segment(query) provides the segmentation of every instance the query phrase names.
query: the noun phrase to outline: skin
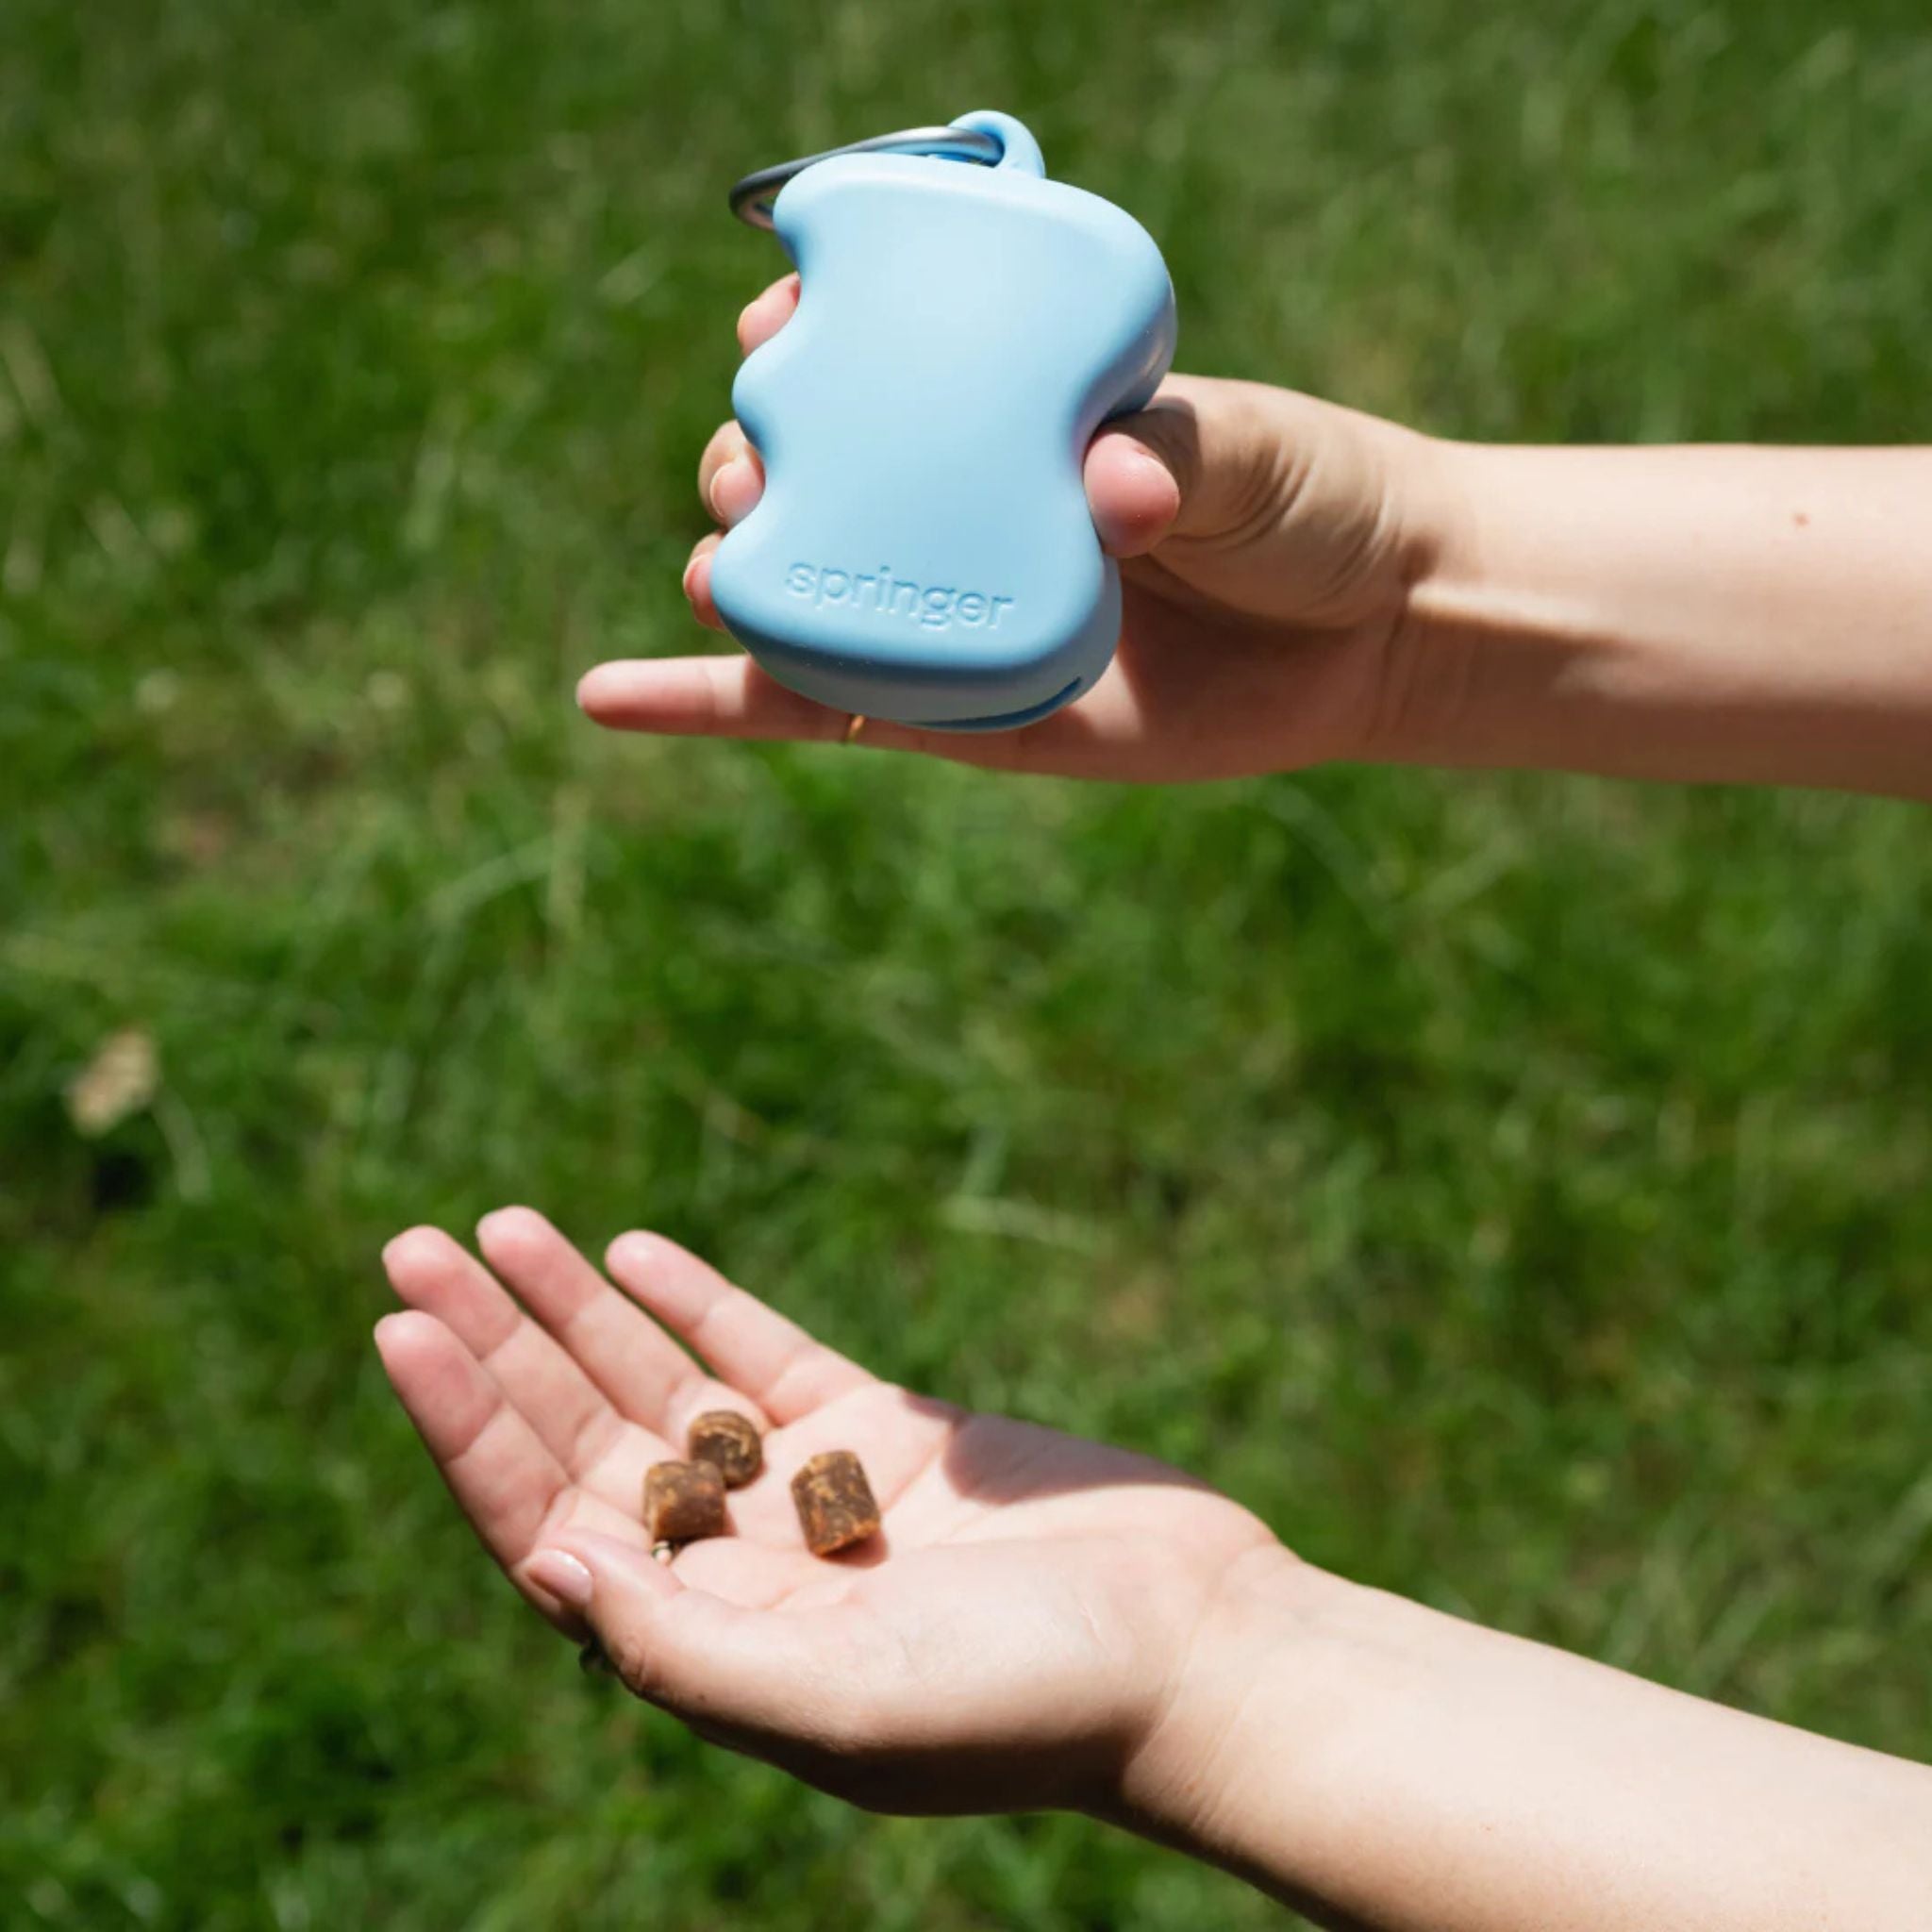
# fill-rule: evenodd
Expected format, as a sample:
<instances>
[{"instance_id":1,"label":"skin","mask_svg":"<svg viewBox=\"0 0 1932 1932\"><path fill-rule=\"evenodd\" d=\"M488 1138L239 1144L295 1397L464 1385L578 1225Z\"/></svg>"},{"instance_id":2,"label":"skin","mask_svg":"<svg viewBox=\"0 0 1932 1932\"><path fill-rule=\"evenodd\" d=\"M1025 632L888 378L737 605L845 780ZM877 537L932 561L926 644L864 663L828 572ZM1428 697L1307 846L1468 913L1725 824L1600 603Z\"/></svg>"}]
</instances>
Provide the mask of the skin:
<instances>
[{"instance_id":1,"label":"skin","mask_svg":"<svg viewBox=\"0 0 1932 1932\"><path fill-rule=\"evenodd\" d=\"M902 1813L1074 1807L1223 1865L1331 1925L1397 1932L1629 1932L1692 1924L1707 1932L1920 1927L1932 1888L1932 1772L1775 1725L1357 1587L1298 1560L1248 1510L1160 1463L1017 1422L968 1413L878 1381L665 1239L629 1233L610 1246L606 1278L536 1212L508 1208L480 1224L481 1262L438 1229L411 1229L384 1252L402 1311L380 1322L375 1339L391 1382L478 1537L525 1600L573 1640L595 1638L627 1687L713 1741L760 1757L850 1802ZM644 1468L676 1451L691 1415L735 1407L765 1429L766 1472L730 1498L732 1534L654 1561L637 1514ZM789 1495L790 1474L828 1446L858 1453L883 1509L880 1539L833 1560L807 1554Z\"/></svg>"},{"instance_id":2,"label":"skin","mask_svg":"<svg viewBox=\"0 0 1932 1932\"><path fill-rule=\"evenodd\" d=\"M1339 759L1543 768L1687 781L1785 782L1932 798L1932 547L1923 533L1932 492L1932 450L1500 448L1444 441L1275 387L1175 375L1147 410L1105 429L1089 449L1084 475L1097 532L1123 569L1124 625L1113 668L1081 702L1025 729L982 736L922 732L870 720L858 743L1009 770L1109 779L1171 781L1243 775ZM618 728L680 735L838 740L848 719L786 691L742 658L709 656L604 663L583 678L578 700L593 719ZM699 467L700 497L725 528L750 512L764 488L759 459L735 423L713 435ZM799 299L795 275L766 289L740 317L741 346L752 351L786 325ZM699 622L718 627L708 579L716 531L694 548L683 583Z\"/></svg>"},{"instance_id":3,"label":"skin","mask_svg":"<svg viewBox=\"0 0 1932 1932\"><path fill-rule=\"evenodd\" d=\"M906 1812L1074 1807L1223 1865L1330 1925L1390 1932L1653 1932L1922 1927L1932 1890L1932 1772L1716 1707L1344 1581L1295 1558L1255 1516L1172 1469L1029 1425L963 1412L880 1383L659 1237L627 1234L609 1249L608 1281L530 1210L507 1208L480 1225L481 1263L433 1228L399 1236L385 1259L406 1310L377 1326L385 1367L458 1503L517 1590L563 1632L598 1642L630 1689L700 1732L858 1804ZM1553 769L1690 781L1775 781L1932 798L1932 450L1504 449L1445 442L1278 389L1174 376L1146 411L1104 429L1084 465L1096 532L1123 567L1124 626L1113 669L1080 703L1019 732L954 737L872 721L857 742L1016 771L1128 780L1210 779L1344 758ZM579 687L585 711L614 727L680 735L837 741L850 722L779 687L741 656L605 663ZM644 1467L676 1450L693 1413L735 1406L766 1428L766 1474L730 1499L733 1535L653 1561L637 1517ZM834 1446L860 1455L885 1514L879 1540L828 1562L805 1552L786 1484L807 1457ZM757 452L726 423L704 452L699 493L723 527L750 513L764 487ZM784 326L799 298L791 276L750 304L739 326L747 352ZM697 619L717 627L708 577L717 532L698 542L683 580Z\"/></svg>"},{"instance_id":4,"label":"skin","mask_svg":"<svg viewBox=\"0 0 1932 1932\"><path fill-rule=\"evenodd\" d=\"M416 1228L389 1244L384 1264L408 1312L383 1321L376 1341L395 1389L483 1542L532 1606L579 1641L594 1629L627 1684L717 1741L750 1752L854 1802L918 1812L1098 1803L1170 1690L1175 1666L1223 1576L1275 1541L1250 1513L1159 1463L1017 1422L969 1414L877 1381L661 1237L627 1234L610 1246L608 1281L536 1213L512 1208L485 1219L477 1233L487 1270L441 1231ZM764 1431L765 1471L729 1497L731 1537L687 1545L668 1567L652 1560L638 1508L648 1464L680 1455L690 1419L716 1407L739 1408ZM832 1447L858 1455L882 1511L882 1537L832 1561L807 1553L788 1485L800 1464ZM606 1579L604 1602L585 1615L561 1551ZM673 1338L701 1344L714 1373L708 1376Z\"/></svg>"}]
</instances>

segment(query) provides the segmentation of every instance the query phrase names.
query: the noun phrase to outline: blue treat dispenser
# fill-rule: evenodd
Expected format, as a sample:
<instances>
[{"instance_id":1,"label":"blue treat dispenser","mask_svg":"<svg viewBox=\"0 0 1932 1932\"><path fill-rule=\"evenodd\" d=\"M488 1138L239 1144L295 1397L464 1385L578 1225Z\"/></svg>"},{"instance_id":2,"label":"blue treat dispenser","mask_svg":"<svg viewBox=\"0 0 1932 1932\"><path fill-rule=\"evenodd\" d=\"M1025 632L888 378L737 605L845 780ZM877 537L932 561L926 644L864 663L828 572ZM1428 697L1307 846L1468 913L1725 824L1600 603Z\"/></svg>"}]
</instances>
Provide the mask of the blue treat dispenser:
<instances>
[{"instance_id":1,"label":"blue treat dispenser","mask_svg":"<svg viewBox=\"0 0 1932 1932\"><path fill-rule=\"evenodd\" d=\"M1171 364L1176 332L1173 291L1158 247L1133 218L1100 197L1046 176L1038 142L1013 117L990 110L759 172L733 189L733 208L774 231L801 274L796 315L741 366L733 408L766 468L765 494L714 554L711 589L725 625L774 679L831 708L925 727L981 731L1026 724L1073 701L1107 669L1121 628L1118 568L1101 552L1083 491L1083 452L1105 419L1144 407Z\"/></svg>"}]
</instances>

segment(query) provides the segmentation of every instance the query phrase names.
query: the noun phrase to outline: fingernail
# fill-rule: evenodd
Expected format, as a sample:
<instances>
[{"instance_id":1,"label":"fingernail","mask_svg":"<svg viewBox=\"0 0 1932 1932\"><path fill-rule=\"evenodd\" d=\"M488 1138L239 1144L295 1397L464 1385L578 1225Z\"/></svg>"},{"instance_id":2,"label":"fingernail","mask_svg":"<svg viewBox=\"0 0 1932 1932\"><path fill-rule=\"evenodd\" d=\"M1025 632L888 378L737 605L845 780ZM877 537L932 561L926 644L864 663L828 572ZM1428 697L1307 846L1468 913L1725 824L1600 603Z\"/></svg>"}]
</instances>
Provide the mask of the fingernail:
<instances>
[{"instance_id":1,"label":"fingernail","mask_svg":"<svg viewBox=\"0 0 1932 1932\"><path fill-rule=\"evenodd\" d=\"M515 1235L519 1230L542 1232L538 1225L543 1218L534 1209L516 1204L510 1204L490 1211L481 1217L477 1224L478 1241L500 1240L507 1235Z\"/></svg>"},{"instance_id":2,"label":"fingernail","mask_svg":"<svg viewBox=\"0 0 1932 1932\"><path fill-rule=\"evenodd\" d=\"M722 465L713 476L710 489L710 508L720 524L726 523L726 514L723 506L724 478L736 468L746 467L744 458L738 454Z\"/></svg>"},{"instance_id":3,"label":"fingernail","mask_svg":"<svg viewBox=\"0 0 1932 1932\"><path fill-rule=\"evenodd\" d=\"M572 1608L581 1610L589 1607L595 1588L591 1573L579 1559L560 1550L546 1549L541 1551L528 1561L525 1571L527 1576Z\"/></svg>"},{"instance_id":4,"label":"fingernail","mask_svg":"<svg viewBox=\"0 0 1932 1932\"><path fill-rule=\"evenodd\" d=\"M652 1258L651 1238L642 1232L632 1230L619 1235L607 1245L606 1261L614 1268L629 1268L641 1272L647 1268Z\"/></svg>"}]
</instances>

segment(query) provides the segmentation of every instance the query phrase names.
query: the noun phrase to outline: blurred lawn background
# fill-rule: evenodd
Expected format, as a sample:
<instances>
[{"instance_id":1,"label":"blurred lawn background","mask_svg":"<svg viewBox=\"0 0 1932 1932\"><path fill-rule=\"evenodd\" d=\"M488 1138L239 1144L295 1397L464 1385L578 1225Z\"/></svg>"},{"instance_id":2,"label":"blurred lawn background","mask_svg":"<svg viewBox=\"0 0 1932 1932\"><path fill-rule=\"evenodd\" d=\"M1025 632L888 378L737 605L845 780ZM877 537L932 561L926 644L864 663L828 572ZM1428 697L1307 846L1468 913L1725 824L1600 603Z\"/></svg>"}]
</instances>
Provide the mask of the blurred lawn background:
<instances>
[{"instance_id":1,"label":"blurred lawn background","mask_svg":"<svg viewBox=\"0 0 1932 1932\"><path fill-rule=\"evenodd\" d=\"M1006 782L867 755L603 740L574 711L572 683L599 656L683 649L694 458L726 402L736 308L782 264L722 203L743 168L875 130L998 105L1033 124L1054 170L1138 211L1173 264L1186 368L1290 382L1449 434L1504 439L1924 439L1932 425L1932 42L1921 0L1603 0L827 4L5 0L0 43L0 1921L10 1926L1242 1927L1279 1918L1235 1884L1076 1821L877 1822L705 1748L579 1673L474 1549L375 1371L381 1240L525 1199L593 1245L640 1223L668 1229L888 1374L1171 1457L1230 1489L1324 1564L1762 1711L1900 1753L1932 1753L1932 841L1924 811L1849 800L1342 770L1182 793ZM160 1095L104 1140L76 1133L61 1093L107 1035L134 1025L158 1047Z\"/></svg>"}]
</instances>

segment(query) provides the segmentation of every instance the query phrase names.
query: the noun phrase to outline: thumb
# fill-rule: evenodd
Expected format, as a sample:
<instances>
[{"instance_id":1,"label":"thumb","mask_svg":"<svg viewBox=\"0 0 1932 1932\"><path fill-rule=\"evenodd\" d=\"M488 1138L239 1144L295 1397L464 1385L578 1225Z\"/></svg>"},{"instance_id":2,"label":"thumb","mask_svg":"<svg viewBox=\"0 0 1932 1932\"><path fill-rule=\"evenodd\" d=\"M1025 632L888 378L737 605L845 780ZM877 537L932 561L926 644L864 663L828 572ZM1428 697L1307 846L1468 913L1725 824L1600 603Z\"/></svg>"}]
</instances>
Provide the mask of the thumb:
<instances>
[{"instance_id":1,"label":"thumb","mask_svg":"<svg viewBox=\"0 0 1932 1932\"><path fill-rule=\"evenodd\" d=\"M821 1612L790 1614L746 1608L688 1586L641 1547L592 1532L571 1532L537 1552L525 1566L526 1575L568 1604L590 1625L621 1678L635 1694L697 1727L761 1738L833 1744L849 1726L849 1687L819 1634Z\"/></svg>"},{"instance_id":2,"label":"thumb","mask_svg":"<svg viewBox=\"0 0 1932 1932\"><path fill-rule=\"evenodd\" d=\"M1145 413L1102 428L1090 445L1084 462L1083 478L1095 530L1107 554L1118 558L1138 557L1153 549L1173 531L1182 504L1176 463L1159 455L1147 437L1135 433L1146 424Z\"/></svg>"},{"instance_id":3,"label":"thumb","mask_svg":"<svg viewBox=\"0 0 1932 1932\"><path fill-rule=\"evenodd\" d=\"M1097 525L1106 539L1108 527L1095 483L1104 484L1108 511L1125 507L1129 451L1172 479L1167 512L1154 540L1252 535L1285 508L1293 491L1293 476L1319 427L1311 400L1270 386L1240 381L1179 375L1168 377L1146 408L1108 423L1090 448L1088 478ZM1152 494L1142 483L1143 501Z\"/></svg>"}]
</instances>

